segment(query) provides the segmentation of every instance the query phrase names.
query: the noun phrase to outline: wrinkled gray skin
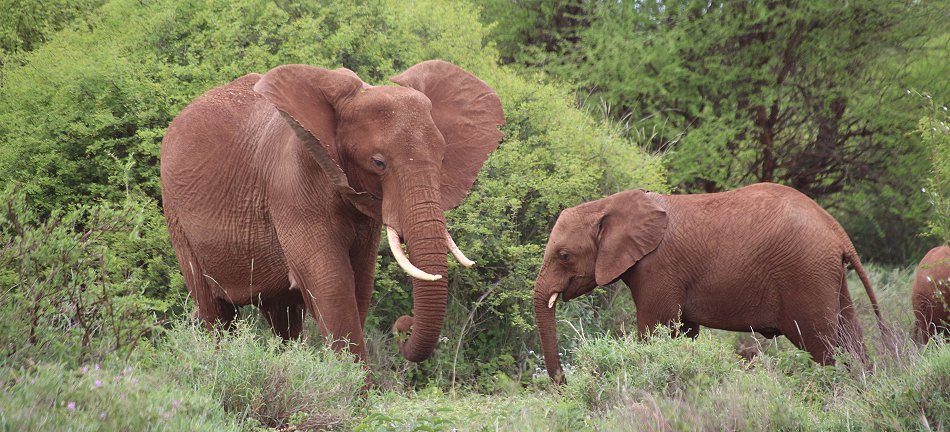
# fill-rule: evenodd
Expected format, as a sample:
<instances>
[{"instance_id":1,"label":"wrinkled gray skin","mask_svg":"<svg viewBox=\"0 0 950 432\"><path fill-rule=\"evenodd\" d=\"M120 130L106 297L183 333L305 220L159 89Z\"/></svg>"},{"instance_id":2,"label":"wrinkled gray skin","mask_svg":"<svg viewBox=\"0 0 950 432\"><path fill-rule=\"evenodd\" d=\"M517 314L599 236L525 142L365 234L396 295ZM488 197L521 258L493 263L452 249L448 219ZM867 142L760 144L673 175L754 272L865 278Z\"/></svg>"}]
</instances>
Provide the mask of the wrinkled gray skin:
<instances>
[{"instance_id":1,"label":"wrinkled gray skin","mask_svg":"<svg viewBox=\"0 0 950 432\"><path fill-rule=\"evenodd\" d=\"M691 195L661 195L634 189L564 210L553 228L534 290L534 307L548 373L557 382L564 382L557 346L555 326L556 300L567 301L620 279L629 286L637 307L637 328L642 337L661 323L695 337L701 326L742 332L757 331L768 337L785 335L797 346L810 352L814 360L823 364L833 363L832 346L846 347L863 356L862 334L845 280L845 263L850 263L859 274L880 321L876 299L850 239L836 221L815 202L791 188L773 184L757 184L729 192Z\"/></svg>"}]
</instances>

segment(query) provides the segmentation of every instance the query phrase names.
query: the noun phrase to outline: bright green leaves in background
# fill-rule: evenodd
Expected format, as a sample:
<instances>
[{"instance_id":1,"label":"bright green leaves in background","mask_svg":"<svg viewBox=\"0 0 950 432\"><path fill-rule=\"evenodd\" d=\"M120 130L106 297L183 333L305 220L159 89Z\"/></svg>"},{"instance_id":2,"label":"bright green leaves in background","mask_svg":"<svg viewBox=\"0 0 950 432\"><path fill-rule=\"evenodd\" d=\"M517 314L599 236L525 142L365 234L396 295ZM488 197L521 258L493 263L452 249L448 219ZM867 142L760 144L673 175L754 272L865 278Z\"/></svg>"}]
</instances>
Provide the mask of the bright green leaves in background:
<instances>
[{"instance_id":1,"label":"bright green leaves in background","mask_svg":"<svg viewBox=\"0 0 950 432\"><path fill-rule=\"evenodd\" d=\"M160 0L0 1L0 221L0 429L149 429L354 428L358 430L435 430L447 428L625 430L633 423L675 429L824 429L828 428L902 429L947 424L947 345L920 348L903 338L881 346L863 295L855 297L876 371L868 376L848 367L820 368L783 340L754 343L765 352L749 362L733 354L748 336L704 331L699 340L622 338L636 318L626 289L604 289L558 308L565 363L573 373L565 392L548 392L528 301L548 232L561 209L631 187L681 191L725 189L758 180L778 180L814 193L845 225L865 258L903 263L929 246L917 237L926 227L945 242L950 236L950 144L947 123L949 36L941 25L941 2L775 2L508 0L473 2L418 1ZM431 360L409 365L395 351L389 328L396 317L411 311L410 283L383 247L366 332L375 391L362 400L363 368L319 346L319 340L281 345L244 320L235 333L211 335L186 323L191 308L160 212L159 147L167 125L184 106L211 87L285 63L348 68L375 85L418 62L434 58L451 61L479 76L499 92L506 114L505 141L486 163L469 197L448 215L449 230L477 265L473 270L450 264L450 301L442 340ZM909 328L908 272L869 266L886 318Z\"/></svg>"},{"instance_id":2,"label":"bright green leaves in background","mask_svg":"<svg viewBox=\"0 0 950 432\"><path fill-rule=\"evenodd\" d=\"M626 126L629 137L663 154L671 185L680 192L706 192L726 190L754 182L769 181L787 184L818 200L842 221L864 259L902 264L918 258L934 243L918 238L927 220L927 198L918 191L926 179L929 150L912 130L923 113L917 100L904 92L909 88L927 92L939 100L950 100L950 47L942 18L950 11L946 2L886 1L843 2L834 0L782 2L778 1L747 2L691 0L657 1L574 1L532 0L514 3L492 0L485 9L485 22L498 21L492 32L506 60L526 69L541 69L574 84L581 101Z\"/></svg>"},{"instance_id":3,"label":"bright green leaves in background","mask_svg":"<svg viewBox=\"0 0 950 432\"><path fill-rule=\"evenodd\" d=\"M453 370L460 381L502 371L517 377L525 367L534 332L528 299L549 229L561 209L620 190L637 187L666 191L664 170L658 158L645 153L616 127L603 124L574 108L570 92L533 74L523 75L497 65L498 55L475 6L445 2L349 1L303 2L251 0L231 1L164 0L149 2L117 0L107 2L91 13L78 15L73 23L18 58L22 64L5 65L0 86L0 182L16 182L38 220L56 211L65 212L77 206L121 206L131 199L149 223L136 228L142 239L126 242L123 270L109 274L136 274L141 299L179 299L186 296L159 212L159 149L164 130L180 109L206 90L251 72L263 72L282 63L305 63L327 68L348 67L370 83L385 85L391 76L418 62L434 58L450 61L477 75L498 91L506 111L505 140L486 164L470 196L448 216L450 230L461 247L479 263L475 270L451 269L451 310L443 334L448 338L433 360L421 366L410 378L422 383ZM399 360L387 335L394 319L412 310L408 278L394 266L384 245L368 326L387 362ZM168 314L142 320L141 325L188 313L188 301L162 306ZM508 359L482 368L476 362L505 353ZM90 290L98 293L102 285L89 280ZM13 289L29 300L23 285ZM92 264L91 271L107 271Z\"/></svg>"},{"instance_id":4,"label":"bright green leaves in background","mask_svg":"<svg viewBox=\"0 0 950 432\"><path fill-rule=\"evenodd\" d=\"M929 95L925 94L920 96L930 108L929 114L920 120L917 130L924 141L932 151L931 157L933 165L931 177L927 187L921 189L929 198L934 209L930 224L931 234L940 239L946 244L950 244L950 116L947 105L938 103Z\"/></svg>"}]
</instances>

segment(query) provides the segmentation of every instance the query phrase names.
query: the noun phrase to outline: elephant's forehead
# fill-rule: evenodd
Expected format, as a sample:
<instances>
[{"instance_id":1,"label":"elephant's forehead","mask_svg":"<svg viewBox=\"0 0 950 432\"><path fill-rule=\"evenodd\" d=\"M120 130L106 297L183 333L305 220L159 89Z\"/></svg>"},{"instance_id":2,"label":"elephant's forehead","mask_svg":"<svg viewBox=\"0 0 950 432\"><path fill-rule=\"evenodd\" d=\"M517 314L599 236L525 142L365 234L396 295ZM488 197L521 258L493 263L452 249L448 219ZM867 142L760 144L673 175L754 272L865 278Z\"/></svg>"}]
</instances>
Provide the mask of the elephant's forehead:
<instances>
[{"instance_id":1,"label":"elephant's forehead","mask_svg":"<svg viewBox=\"0 0 950 432\"><path fill-rule=\"evenodd\" d=\"M351 101L348 108L344 114L364 115L368 112L385 117L393 117L412 116L423 113L427 115L431 109L431 103L425 95L413 89L390 86L380 86L361 90Z\"/></svg>"},{"instance_id":2,"label":"elephant's forehead","mask_svg":"<svg viewBox=\"0 0 950 432\"><path fill-rule=\"evenodd\" d=\"M594 217L587 212L579 211L573 208L563 210L557 221L551 235L552 239L564 241L571 239L579 240L588 237L591 232L596 221Z\"/></svg>"}]
</instances>

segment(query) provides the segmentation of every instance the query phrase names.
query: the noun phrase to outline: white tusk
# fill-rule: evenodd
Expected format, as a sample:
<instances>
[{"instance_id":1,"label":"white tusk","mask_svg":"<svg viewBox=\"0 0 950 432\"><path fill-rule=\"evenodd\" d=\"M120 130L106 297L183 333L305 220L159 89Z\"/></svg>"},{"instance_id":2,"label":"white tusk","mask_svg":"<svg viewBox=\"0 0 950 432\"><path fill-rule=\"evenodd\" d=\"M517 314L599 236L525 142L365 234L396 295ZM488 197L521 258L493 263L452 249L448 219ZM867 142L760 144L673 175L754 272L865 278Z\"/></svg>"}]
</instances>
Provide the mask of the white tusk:
<instances>
[{"instance_id":1,"label":"white tusk","mask_svg":"<svg viewBox=\"0 0 950 432\"><path fill-rule=\"evenodd\" d=\"M472 267L475 263L475 262L467 258L460 250L447 230L445 237L446 243L452 254L460 264L467 268Z\"/></svg>"},{"instance_id":2,"label":"white tusk","mask_svg":"<svg viewBox=\"0 0 950 432\"><path fill-rule=\"evenodd\" d=\"M557 299L559 293L555 293L553 294L552 294L548 302L548 308L553 308Z\"/></svg>"},{"instance_id":3,"label":"white tusk","mask_svg":"<svg viewBox=\"0 0 950 432\"><path fill-rule=\"evenodd\" d=\"M441 279L442 275L432 275L414 266L410 261L403 251L398 234L393 228L386 226L389 244L391 251L400 267L409 275L417 279L429 281L435 281Z\"/></svg>"}]
</instances>

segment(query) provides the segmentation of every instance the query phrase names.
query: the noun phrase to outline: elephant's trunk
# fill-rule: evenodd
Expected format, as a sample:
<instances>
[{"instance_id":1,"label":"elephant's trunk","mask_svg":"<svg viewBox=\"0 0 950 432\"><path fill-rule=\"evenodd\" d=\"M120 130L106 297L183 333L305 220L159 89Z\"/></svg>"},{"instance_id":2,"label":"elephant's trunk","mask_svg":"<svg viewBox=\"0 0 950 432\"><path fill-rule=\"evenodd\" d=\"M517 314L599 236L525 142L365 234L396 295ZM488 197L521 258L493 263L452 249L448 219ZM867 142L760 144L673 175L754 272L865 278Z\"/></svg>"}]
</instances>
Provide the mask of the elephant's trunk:
<instances>
[{"instance_id":1,"label":"elephant's trunk","mask_svg":"<svg viewBox=\"0 0 950 432\"><path fill-rule=\"evenodd\" d=\"M540 335L545 365L549 375L554 383L564 384L565 380L559 356L555 317L556 305L550 303L552 292L549 285L544 283L544 269L542 268L534 289L534 306L536 323Z\"/></svg>"},{"instance_id":2,"label":"elephant's trunk","mask_svg":"<svg viewBox=\"0 0 950 432\"><path fill-rule=\"evenodd\" d=\"M445 315L447 299L447 273L446 226L443 212L439 204L438 190L420 188L413 191L416 196L410 197L410 201L415 203L403 217L404 236L406 240L409 256L414 264L423 271L432 275L442 275L439 280L424 280L413 278L413 317L403 316L396 321L395 328L400 333L410 332L407 340L399 342L399 350L408 361L419 362L430 357L439 338Z\"/></svg>"}]
</instances>

